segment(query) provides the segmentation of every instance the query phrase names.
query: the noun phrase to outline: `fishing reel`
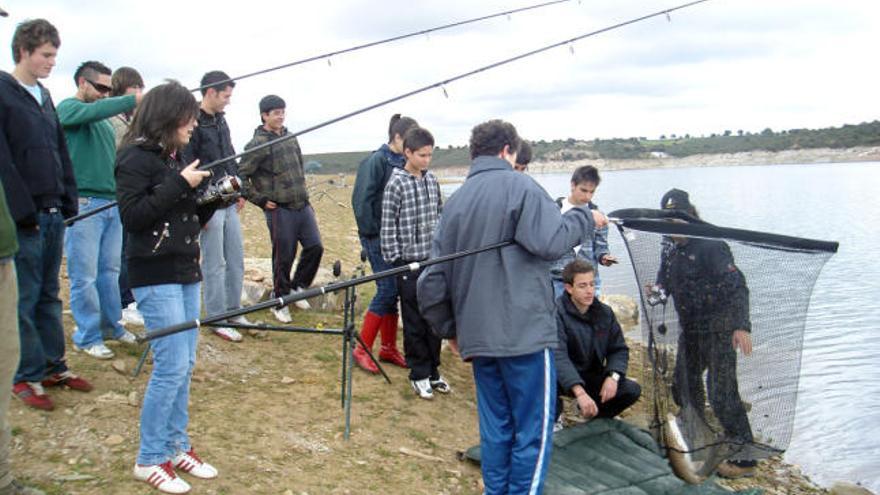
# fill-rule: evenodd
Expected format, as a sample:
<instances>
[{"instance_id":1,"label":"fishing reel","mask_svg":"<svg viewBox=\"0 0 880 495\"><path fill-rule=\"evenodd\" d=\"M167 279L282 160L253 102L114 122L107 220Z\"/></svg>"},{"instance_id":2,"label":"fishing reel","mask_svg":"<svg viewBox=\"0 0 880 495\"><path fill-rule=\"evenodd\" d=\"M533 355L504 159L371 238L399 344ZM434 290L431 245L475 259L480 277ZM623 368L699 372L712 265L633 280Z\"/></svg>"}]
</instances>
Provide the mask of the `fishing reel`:
<instances>
[{"instance_id":1,"label":"fishing reel","mask_svg":"<svg viewBox=\"0 0 880 495\"><path fill-rule=\"evenodd\" d=\"M227 204L230 204L241 196L242 183L240 178L234 175L226 175L218 181L210 184L197 195L196 202L199 206L217 201L222 201Z\"/></svg>"},{"instance_id":2,"label":"fishing reel","mask_svg":"<svg viewBox=\"0 0 880 495\"><path fill-rule=\"evenodd\" d=\"M646 297L646 301L649 305L653 307L659 305L664 305L667 303L668 297L664 289L658 285L651 285L649 289L648 293Z\"/></svg>"}]
</instances>

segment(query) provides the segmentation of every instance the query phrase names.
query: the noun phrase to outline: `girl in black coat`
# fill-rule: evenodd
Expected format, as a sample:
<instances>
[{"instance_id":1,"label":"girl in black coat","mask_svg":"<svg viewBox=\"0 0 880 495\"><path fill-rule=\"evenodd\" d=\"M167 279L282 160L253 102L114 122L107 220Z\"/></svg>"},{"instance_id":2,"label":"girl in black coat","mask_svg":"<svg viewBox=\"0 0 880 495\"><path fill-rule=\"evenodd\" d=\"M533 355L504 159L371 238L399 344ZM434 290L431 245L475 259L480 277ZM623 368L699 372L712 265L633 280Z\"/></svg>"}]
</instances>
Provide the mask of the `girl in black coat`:
<instances>
[{"instance_id":1,"label":"girl in black coat","mask_svg":"<svg viewBox=\"0 0 880 495\"><path fill-rule=\"evenodd\" d=\"M198 161L186 165L181 162L179 152L189 141L198 111L198 105L190 92L178 83L170 82L153 89L146 94L136 112L117 158L117 195L127 243L125 253L130 283L148 331L199 318L200 304L199 231L213 213L213 205L197 206L194 188L211 174L196 169ZM190 380L195 361L198 332L192 329L153 340L151 344L154 360L153 370L144 397L140 425L140 446L134 471L135 477L166 493L186 493L191 488L187 482L176 476L175 468L200 478L215 478L218 473L214 467L202 461L194 452L187 433Z\"/></svg>"}]
</instances>

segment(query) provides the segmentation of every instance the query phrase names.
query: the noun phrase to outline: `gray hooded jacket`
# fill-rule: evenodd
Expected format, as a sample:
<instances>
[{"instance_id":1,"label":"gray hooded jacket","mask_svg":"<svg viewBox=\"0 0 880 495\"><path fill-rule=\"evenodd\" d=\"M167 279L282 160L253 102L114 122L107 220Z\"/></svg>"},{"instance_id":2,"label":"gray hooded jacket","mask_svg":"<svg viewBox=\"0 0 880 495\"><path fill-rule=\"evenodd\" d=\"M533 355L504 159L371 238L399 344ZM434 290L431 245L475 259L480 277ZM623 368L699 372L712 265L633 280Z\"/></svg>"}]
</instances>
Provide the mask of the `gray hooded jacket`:
<instances>
[{"instance_id":1,"label":"gray hooded jacket","mask_svg":"<svg viewBox=\"0 0 880 495\"><path fill-rule=\"evenodd\" d=\"M594 231L593 216L587 208L579 208L563 217L553 199L529 176L515 172L505 160L491 156L480 156L475 159L465 182L451 197L445 206L433 240L431 258L510 240L515 244L502 248L428 267L418 279L418 296L420 309L436 333L445 338L456 337L463 360L478 357L509 357L529 354L557 346L557 335L553 294L548 273L550 264L582 241L585 232L591 235Z\"/></svg>"}]
</instances>

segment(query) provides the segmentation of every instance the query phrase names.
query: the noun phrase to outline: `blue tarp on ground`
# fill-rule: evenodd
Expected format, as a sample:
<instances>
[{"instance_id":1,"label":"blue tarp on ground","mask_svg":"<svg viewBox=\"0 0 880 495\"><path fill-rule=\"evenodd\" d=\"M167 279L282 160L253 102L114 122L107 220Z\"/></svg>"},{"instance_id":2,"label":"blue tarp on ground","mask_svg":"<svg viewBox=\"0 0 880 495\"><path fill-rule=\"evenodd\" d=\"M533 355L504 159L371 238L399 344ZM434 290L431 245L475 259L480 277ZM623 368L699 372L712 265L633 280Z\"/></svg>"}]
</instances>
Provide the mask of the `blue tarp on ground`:
<instances>
[{"instance_id":1,"label":"blue tarp on ground","mask_svg":"<svg viewBox=\"0 0 880 495\"><path fill-rule=\"evenodd\" d=\"M552 495L727 495L734 493L745 495L760 495L761 490L733 492L717 484L711 479L699 485L690 485L676 477L650 434L623 421L606 419L596 419L587 423L568 428L554 434L554 449L545 484L545 494ZM466 457L479 463L479 445L467 450Z\"/></svg>"}]
</instances>

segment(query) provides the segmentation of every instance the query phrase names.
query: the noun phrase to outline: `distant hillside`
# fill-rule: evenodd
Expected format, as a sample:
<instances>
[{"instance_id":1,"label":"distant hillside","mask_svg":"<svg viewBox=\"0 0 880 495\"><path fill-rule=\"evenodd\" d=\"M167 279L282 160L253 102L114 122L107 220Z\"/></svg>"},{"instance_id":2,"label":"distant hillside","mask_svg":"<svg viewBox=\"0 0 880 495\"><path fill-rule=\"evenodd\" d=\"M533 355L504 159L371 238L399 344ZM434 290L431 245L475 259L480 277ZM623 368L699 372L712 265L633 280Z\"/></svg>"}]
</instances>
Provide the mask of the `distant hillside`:
<instances>
[{"instance_id":1,"label":"distant hillside","mask_svg":"<svg viewBox=\"0 0 880 495\"><path fill-rule=\"evenodd\" d=\"M532 142L534 161L572 161L588 159L637 159L667 156L678 158L701 154L721 154L760 151L776 152L780 151L823 148L836 149L858 147L880 146L880 120L867 123L813 130L807 129L797 129L774 131L768 128L758 133L740 130L726 130L721 133L698 137L689 135L679 136L672 134L655 139L641 137L606 139L587 141L572 139ZM321 173L353 172L370 151L306 155L306 161L314 160L322 164ZM470 162L467 146L436 148L432 162L433 167L465 166Z\"/></svg>"}]
</instances>

